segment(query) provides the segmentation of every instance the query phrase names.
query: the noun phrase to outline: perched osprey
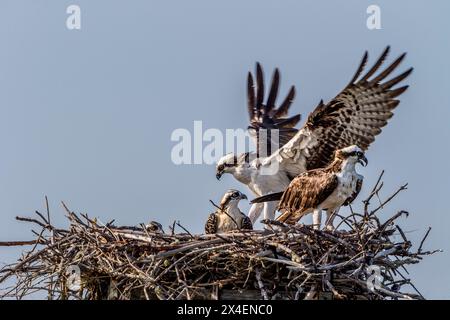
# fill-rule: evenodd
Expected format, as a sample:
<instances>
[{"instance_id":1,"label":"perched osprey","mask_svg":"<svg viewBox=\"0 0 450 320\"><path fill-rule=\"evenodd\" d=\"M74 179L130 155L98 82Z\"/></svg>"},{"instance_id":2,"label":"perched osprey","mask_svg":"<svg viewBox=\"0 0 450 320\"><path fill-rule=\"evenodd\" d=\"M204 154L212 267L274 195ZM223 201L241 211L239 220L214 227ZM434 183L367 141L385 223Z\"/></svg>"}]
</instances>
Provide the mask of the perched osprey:
<instances>
[{"instance_id":1,"label":"perched osprey","mask_svg":"<svg viewBox=\"0 0 450 320\"><path fill-rule=\"evenodd\" d=\"M275 71L270 92L266 104L263 104L264 96L264 81L261 66L257 64L257 79L256 96L251 72L248 77L248 107L251 120L250 131L255 138L257 146L264 147L266 143L269 156L265 157L252 153L237 155L231 153L224 156L218 161L216 168L216 176L219 180L224 173L230 173L239 181L247 185L257 197L276 192L283 192L296 176L311 169L324 168L332 162L335 151L350 145L357 145L365 152L393 114L393 109L400 103L396 98L406 90L408 86L394 87L407 77L412 72L411 68L389 80L385 79L392 73L405 57L404 53L381 72L380 68L388 55L389 47L387 47L372 67L363 75L363 71L368 59L368 52L365 53L357 70L349 83L336 97L326 104L321 101L314 111L310 113L306 122L300 130L293 128L300 119L299 115L289 118L285 118L295 93L294 87L291 89L286 99L279 108L275 108L275 102L278 90L279 72ZM276 202L255 203L250 209L249 216L253 223L264 210L264 219L273 219L275 215ZM276 130L279 130L279 148L272 152L269 147L274 135L276 139ZM267 139L261 136L262 129L268 130Z\"/></svg>"},{"instance_id":2,"label":"perched osprey","mask_svg":"<svg viewBox=\"0 0 450 320\"><path fill-rule=\"evenodd\" d=\"M235 230L245 229L252 230L253 228L251 221L246 215L242 213L238 207L239 201L242 199L247 199L246 195L236 190L231 189L226 192L222 198L218 210L214 213L210 214L205 225L205 234L223 233Z\"/></svg>"},{"instance_id":3,"label":"perched osprey","mask_svg":"<svg viewBox=\"0 0 450 320\"><path fill-rule=\"evenodd\" d=\"M355 165L359 161L363 166L367 165L367 160L362 149L354 145L336 151L334 160L331 164L324 168L310 170L301 174L292 180L288 188L283 192L275 193L267 195L254 199L251 203L258 203L269 201L280 200L277 209L282 213L276 220L294 225L300 218L309 213L313 212L313 224L315 228L320 228L321 220L321 210L325 209L327 214L326 229L333 229L333 220L337 212L341 206L350 204L357 196L361 189L363 177L356 172Z\"/></svg>"}]
</instances>

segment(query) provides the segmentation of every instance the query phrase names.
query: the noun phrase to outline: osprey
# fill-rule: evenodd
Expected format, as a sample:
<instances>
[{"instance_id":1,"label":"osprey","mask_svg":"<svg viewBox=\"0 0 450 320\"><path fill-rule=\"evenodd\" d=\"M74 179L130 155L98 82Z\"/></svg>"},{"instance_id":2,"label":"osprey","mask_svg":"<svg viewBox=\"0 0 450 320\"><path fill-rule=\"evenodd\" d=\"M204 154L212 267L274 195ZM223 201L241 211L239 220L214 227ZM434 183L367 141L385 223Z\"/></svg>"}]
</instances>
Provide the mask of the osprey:
<instances>
[{"instance_id":1,"label":"osprey","mask_svg":"<svg viewBox=\"0 0 450 320\"><path fill-rule=\"evenodd\" d=\"M146 226L145 224L145 229L150 232L156 233L160 233L163 234L164 232L162 225L159 222L155 221L150 221Z\"/></svg>"},{"instance_id":2,"label":"osprey","mask_svg":"<svg viewBox=\"0 0 450 320\"><path fill-rule=\"evenodd\" d=\"M249 130L255 140L259 150L264 148L269 151L265 157L253 152L239 155L227 154L218 161L216 168L216 176L219 180L224 173L230 173L239 181L247 185L257 197L276 192L283 192L297 175L309 170L326 167L332 162L335 151L350 145L357 145L365 152L393 115L393 110L399 103L397 97L407 90L407 85L394 88L412 72L411 68L389 80L385 80L397 67L405 57L405 52L381 72L380 68L388 55L389 47L387 47L372 67L363 74L368 58L368 52L365 53L356 72L349 83L336 97L326 104L322 100L310 115L300 131L292 127L301 119L299 115L289 118L285 118L296 91L292 87L288 96L278 109L274 107L278 90L279 72L275 71L270 92L266 104L264 104L264 80L261 66L257 64L257 77L256 96L251 72L248 76L248 106L251 122ZM264 210L264 219L274 219L277 202L254 203L248 214L253 223ZM279 149L270 150L273 140L279 140ZM267 132L267 137L261 134ZM279 139L275 139L278 133Z\"/></svg>"},{"instance_id":3,"label":"osprey","mask_svg":"<svg viewBox=\"0 0 450 320\"><path fill-rule=\"evenodd\" d=\"M291 224L296 223L300 218L309 213L313 212L313 224L314 228L320 228L321 220L321 210L324 209L327 213L326 228L332 230L334 217L341 206L350 204L357 196L361 189L363 177L355 171L355 164L358 162L365 166L367 165L367 160L362 150L357 146L350 146L336 151L334 160L331 164L324 168L311 170L303 173L293 179L288 188L283 192L266 195L253 200L252 203L257 203L268 201L280 200L277 208L282 214L275 220Z\"/></svg>"},{"instance_id":4,"label":"osprey","mask_svg":"<svg viewBox=\"0 0 450 320\"><path fill-rule=\"evenodd\" d=\"M247 199L246 195L236 190L231 189L226 192L222 198L220 205L215 213L210 214L205 225L205 234L223 233L235 230L245 229L249 230L253 229L252 223L248 217L242 213L238 207L239 201L242 199Z\"/></svg>"}]
</instances>

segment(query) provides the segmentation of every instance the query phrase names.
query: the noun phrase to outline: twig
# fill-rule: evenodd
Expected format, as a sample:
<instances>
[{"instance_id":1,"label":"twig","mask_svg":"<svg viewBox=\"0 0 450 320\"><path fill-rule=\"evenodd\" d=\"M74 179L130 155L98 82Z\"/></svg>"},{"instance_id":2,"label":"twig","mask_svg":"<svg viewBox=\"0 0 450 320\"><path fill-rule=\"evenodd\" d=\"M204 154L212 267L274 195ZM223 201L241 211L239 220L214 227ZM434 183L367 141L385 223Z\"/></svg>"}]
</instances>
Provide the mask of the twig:
<instances>
[{"instance_id":1,"label":"twig","mask_svg":"<svg viewBox=\"0 0 450 320\"><path fill-rule=\"evenodd\" d=\"M425 235L421 241L419 246L418 251L420 253L422 253L422 249L423 245L429 234L432 228L430 227L429 227Z\"/></svg>"}]
</instances>

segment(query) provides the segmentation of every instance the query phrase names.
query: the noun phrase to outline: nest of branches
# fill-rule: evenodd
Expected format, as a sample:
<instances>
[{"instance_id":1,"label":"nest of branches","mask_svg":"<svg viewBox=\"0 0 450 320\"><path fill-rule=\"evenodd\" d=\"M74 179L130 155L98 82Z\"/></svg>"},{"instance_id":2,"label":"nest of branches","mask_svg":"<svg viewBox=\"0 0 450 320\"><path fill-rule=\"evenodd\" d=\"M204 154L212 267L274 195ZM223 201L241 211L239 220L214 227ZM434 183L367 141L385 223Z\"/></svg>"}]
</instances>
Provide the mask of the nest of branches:
<instances>
[{"instance_id":1,"label":"nest of branches","mask_svg":"<svg viewBox=\"0 0 450 320\"><path fill-rule=\"evenodd\" d=\"M37 212L37 219L17 217L18 220L30 222L40 228L33 241L0 242L4 246L31 245L31 250L25 252L19 261L0 270L0 285L10 277L15 279L12 287L2 289L2 297L21 298L41 290L51 299L424 299L407 276L406 266L420 262L424 255L430 255L437 251L423 251L422 247L430 228L416 250L412 250L412 245L396 221L407 214L404 210L382 220L379 215L385 205L407 186L402 187L384 201L379 199L378 194L383 185L379 178L370 195L364 202L360 213L351 210L347 216L339 216L335 232L316 230L309 226L300 224L293 226L265 220L266 230L212 235L193 235L176 222L171 229L171 233L152 231L144 225L136 227L118 227L112 223L102 224L84 214L76 214L65 207L70 224L69 229L59 229L51 224L47 206L47 215ZM373 199L379 200L374 208L370 204ZM181 234L174 232L177 226L182 228Z\"/></svg>"}]
</instances>

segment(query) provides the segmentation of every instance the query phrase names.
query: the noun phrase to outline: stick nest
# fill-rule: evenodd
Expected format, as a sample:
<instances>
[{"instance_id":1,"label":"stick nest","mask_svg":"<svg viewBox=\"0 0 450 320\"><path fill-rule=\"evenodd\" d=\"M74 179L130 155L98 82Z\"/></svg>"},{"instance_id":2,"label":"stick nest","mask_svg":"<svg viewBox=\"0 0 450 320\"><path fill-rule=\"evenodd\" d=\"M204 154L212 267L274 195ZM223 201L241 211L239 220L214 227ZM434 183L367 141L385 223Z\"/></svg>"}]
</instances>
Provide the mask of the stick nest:
<instances>
[{"instance_id":1,"label":"stick nest","mask_svg":"<svg viewBox=\"0 0 450 320\"><path fill-rule=\"evenodd\" d=\"M370 201L377 198L382 185L381 176L363 205L360 213L354 212L350 206L350 215L338 216L337 228L334 232L317 230L309 226L300 224L293 226L265 220L266 230L212 235L192 235L183 228L183 233L175 233L175 223L170 233L152 232L143 225L138 227L118 227L111 222L104 225L84 214L76 214L65 207L70 225L69 229L59 229L51 224L47 206L47 217L36 211L37 219L17 217L18 220L29 222L41 228L40 232L33 231L37 239L30 241L1 242L3 246L31 245L32 249L23 253L23 257L13 264L4 266L0 271L0 284L5 283L8 278L14 278L14 286L3 288L0 296L19 298L42 291L51 299L257 299L424 299L408 277L406 267L420 262L423 257L437 251L423 251L422 247L430 229L426 233L417 250L412 250L412 245L396 221L408 212L400 211L382 222L378 216L386 204L407 186L403 186L387 199L371 210Z\"/></svg>"}]
</instances>

